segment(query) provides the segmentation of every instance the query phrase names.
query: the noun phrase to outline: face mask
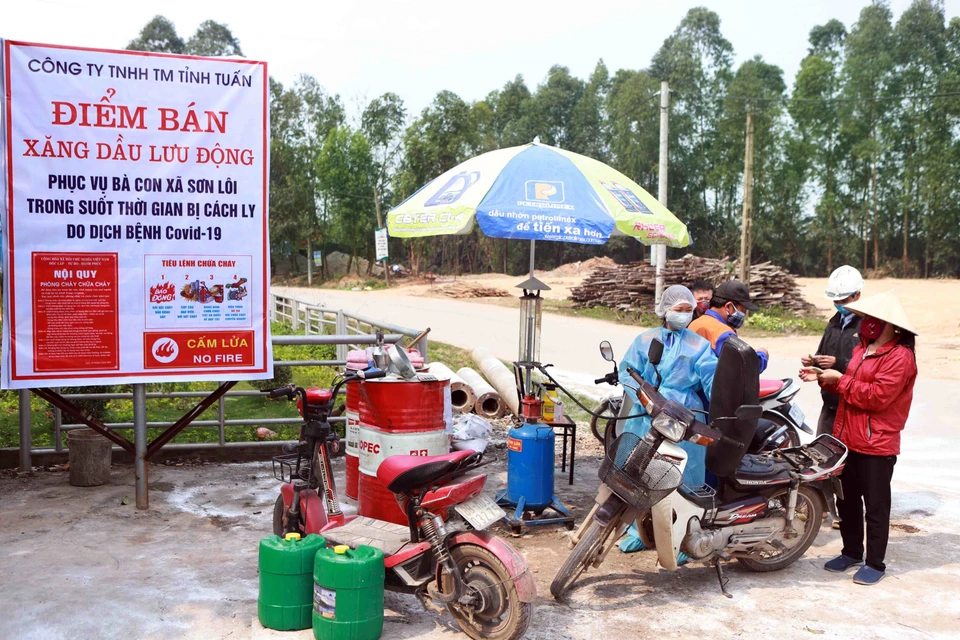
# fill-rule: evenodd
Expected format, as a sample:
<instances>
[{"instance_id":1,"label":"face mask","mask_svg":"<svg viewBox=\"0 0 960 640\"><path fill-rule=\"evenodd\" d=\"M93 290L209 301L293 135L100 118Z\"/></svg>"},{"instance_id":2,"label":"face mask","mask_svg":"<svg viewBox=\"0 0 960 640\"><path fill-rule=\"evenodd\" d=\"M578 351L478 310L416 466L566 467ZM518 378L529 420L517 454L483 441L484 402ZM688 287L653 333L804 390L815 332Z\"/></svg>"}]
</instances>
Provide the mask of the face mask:
<instances>
[{"instance_id":1,"label":"face mask","mask_svg":"<svg viewBox=\"0 0 960 640\"><path fill-rule=\"evenodd\" d=\"M860 327L860 335L870 341L878 339L885 329L887 323L872 317L862 320Z\"/></svg>"},{"instance_id":2,"label":"face mask","mask_svg":"<svg viewBox=\"0 0 960 640\"><path fill-rule=\"evenodd\" d=\"M735 311L727 316L727 320L726 321L729 326L735 329L741 328L744 323L746 318L746 314L738 309L735 309Z\"/></svg>"},{"instance_id":3,"label":"face mask","mask_svg":"<svg viewBox=\"0 0 960 640\"><path fill-rule=\"evenodd\" d=\"M668 328L672 328L675 330L680 330L686 328L692 320L693 316L693 312L680 312L671 310L666 313L666 321L668 325Z\"/></svg>"},{"instance_id":4,"label":"face mask","mask_svg":"<svg viewBox=\"0 0 960 640\"><path fill-rule=\"evenodd\" d=\"M842 316L846 316L852 312L844 307L844 306L837 303L833 303L836 309Z\"/></svg>"},{"instance_id":5,"label":"face mask","mask_svg":"<svg viewBox=\"0 0 960 640\"><path fill-rule=\"evenodd\" d=\"M695 310L698 316L704 314L709 308L709 301L700 301L697 305Z\"/></svg>"}]
</instances>

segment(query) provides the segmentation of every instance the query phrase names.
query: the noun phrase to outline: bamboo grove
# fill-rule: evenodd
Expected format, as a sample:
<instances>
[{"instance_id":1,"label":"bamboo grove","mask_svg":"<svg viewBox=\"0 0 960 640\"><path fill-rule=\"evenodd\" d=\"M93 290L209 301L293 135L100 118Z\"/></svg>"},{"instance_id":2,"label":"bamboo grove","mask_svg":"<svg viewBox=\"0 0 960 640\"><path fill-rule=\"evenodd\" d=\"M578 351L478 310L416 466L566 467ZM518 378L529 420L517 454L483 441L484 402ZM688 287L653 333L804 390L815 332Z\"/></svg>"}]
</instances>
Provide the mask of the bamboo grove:
<instances>
[{"instance_id":1,"label":"bamboo grove","mask_svg":"<svg viewBox=\"0 0 960 640\"><path fill-rule=\"evenodd\" d=\"M657 193L660 79L667 79L671 88L668 203L689 227L695 243L691 251L709 258L738 255L747 110L754 111L753 262L771 260L802 275L823 275L842 263L902 277L960 277L960 17L947 21L941 0L916 0L895 20L885 1L865 5L854 25L832 20L810 30L807 55L794 79L759 55L734 67L734 45L723 36L721 16L705 8L692 8L643 68L611 71L600 60L588 78L576 78L564 66L554 66L535 87L518 75L474 103L443 89L420 114L409 114L397 94L384 93L351 116L339 95L330 95L316 78L303 75L289 87L271 80L271 232L274 263L298 271L305 269L308 247L372 258L374 229L386 211L431 179L470 156L535 139L603 160ZM391 259L420 272L522 272L527 249L519 243L487 238L475 230L471 235L390 242ZM165 18L153 19L129 48L167 51L179 46L213 55L239 54L239 45L225 26L209 21L185 45ZM642 258L644 249L635 241L620 238L601 248L547 243L538 248L538 265L544 267L608 254L620 262Z\"/></svg>"}]
</instances>

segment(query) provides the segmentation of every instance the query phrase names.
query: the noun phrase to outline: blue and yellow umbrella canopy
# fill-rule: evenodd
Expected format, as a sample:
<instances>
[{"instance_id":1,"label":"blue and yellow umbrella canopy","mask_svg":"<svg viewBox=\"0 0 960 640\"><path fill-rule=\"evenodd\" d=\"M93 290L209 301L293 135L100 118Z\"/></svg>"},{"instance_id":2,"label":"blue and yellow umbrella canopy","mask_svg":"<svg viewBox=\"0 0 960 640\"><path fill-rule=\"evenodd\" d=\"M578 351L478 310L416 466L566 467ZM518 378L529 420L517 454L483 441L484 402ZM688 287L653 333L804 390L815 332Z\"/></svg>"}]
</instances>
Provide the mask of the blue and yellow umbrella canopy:
<instances>
[{"instance_id":1,"label":"blue and yellow umbrella canopy","mask_svg":"<svg viewBox=\"0 0 960 640\"><path fill-rule=\"evenodd\" d=\"M470 233L476 220L484 234L490 237L524 240L541 240L587 244L604 244L612 234L631 236L648 245L661 244L673 247L685 247L691 242L686 226L652 196L623 174L603 163L585 156L535 142L531 144L488 152L465 161L427 184L387 214L387 226L391 236L404 238Z\"/></svg>"}]
</instances>

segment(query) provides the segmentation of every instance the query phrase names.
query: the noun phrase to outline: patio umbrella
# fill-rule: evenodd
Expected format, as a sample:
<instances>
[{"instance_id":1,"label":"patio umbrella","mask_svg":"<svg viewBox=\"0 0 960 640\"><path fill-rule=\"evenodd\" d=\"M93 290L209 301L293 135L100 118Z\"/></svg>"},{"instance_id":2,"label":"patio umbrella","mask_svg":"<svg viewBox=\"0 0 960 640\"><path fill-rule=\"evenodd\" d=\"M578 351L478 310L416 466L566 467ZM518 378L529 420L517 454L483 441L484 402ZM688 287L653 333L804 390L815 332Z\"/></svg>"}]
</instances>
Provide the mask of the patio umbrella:
<instances>
[{"instance_id":1,"label":"patio umbrella","mask_svg":"<svg viewBox=\"0 0 960 640\"><path fill-rule=\"evenodd\" d=\"M536 140L530 144L492 151L467 160L428 183L387 214L387 225L390 236L405 238L470 233L475 219L486 236L509 239L558 241L582 244L603 244L613 235L630 235L646 245L661 244L674 247L686 247L690 241L686 226L652 196L622 173L594 159L540 143Z\"/></svg>"}]
</instances>

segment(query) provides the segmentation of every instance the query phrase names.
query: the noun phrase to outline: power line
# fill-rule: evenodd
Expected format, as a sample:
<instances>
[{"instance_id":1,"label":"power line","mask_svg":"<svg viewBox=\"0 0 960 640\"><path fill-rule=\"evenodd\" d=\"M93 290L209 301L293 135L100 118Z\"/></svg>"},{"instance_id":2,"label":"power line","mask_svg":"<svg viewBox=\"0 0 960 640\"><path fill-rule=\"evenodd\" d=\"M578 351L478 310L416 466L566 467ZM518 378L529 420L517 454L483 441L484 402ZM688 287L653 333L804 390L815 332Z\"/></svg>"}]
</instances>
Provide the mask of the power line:
<instances>
[{"instance_id":1,"label":"power line","mask_svg":"<svg viewBox=\"0 0 960 640\"><path fill-rule=\"evenodd\" d=\"M734 96L728 95L711 99L709 97L701 102L719 102L727 100L733 100L747 102L803 102L818 103L841 102L862 102L895 101L922 99L936 99L960 96L960 92L948 92L935 94L912 94L893 96L878 96L859 98L845 98L841 97L829 98L798 98L785 96L769 97ZM681 95L692 95L685 92L672 92ZM700 98L704 98L703 94L699 94Z\"/></svg>"}]
</instances>

